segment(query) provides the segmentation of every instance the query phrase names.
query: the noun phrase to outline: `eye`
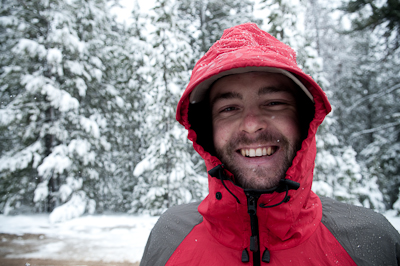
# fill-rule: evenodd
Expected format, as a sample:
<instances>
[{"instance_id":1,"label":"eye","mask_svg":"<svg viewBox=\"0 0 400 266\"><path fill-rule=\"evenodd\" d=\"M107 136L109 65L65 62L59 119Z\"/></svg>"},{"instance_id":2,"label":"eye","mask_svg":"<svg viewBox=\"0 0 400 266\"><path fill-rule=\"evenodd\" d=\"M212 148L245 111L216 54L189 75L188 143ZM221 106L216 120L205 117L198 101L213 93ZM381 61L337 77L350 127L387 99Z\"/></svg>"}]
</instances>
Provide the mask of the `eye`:
<instances>
[{"instance_id":1,"label":"eye","mask_svg":"<svg viewBox=\"0 0 400 266\"><path fill-rule=\"evenodd\" d=\"M239 109L233 106L229 106L229 107L224 108L220 110L220 113L225 112L229 112Z\"/></svg>"},{"instance_id":2,"label":"eye","mask_svg":"<svg viewBox=\"0 0 400 266\"><path fill-rule=\"evenodd\" d=\"M271 101L273 102L269 102L264 105L269 106L274 106L281 105L285 104L285 103L277 101Z\"/></svg>"}]
</instances>

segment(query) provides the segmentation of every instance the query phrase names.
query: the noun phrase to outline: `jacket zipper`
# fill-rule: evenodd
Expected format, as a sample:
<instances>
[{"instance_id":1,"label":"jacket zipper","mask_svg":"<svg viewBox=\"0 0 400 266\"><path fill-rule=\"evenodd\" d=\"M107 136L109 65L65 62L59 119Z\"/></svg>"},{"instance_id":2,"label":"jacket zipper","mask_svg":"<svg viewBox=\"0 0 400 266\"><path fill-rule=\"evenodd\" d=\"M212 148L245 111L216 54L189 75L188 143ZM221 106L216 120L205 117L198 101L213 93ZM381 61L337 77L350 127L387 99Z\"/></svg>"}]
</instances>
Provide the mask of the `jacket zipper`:
<instances>
[{"instance_id":1,"label":"jacket zipper","mask_svg":"<svg viewBox=\"0 0 400 266\"><path fill-rule=\"evenodd\" d=\"M253 253L253 266L261 266L260 257L259 234L258 225L257 208L257 204L258 200L261 195L266 193L281 192L286 190L286 194L284 198L280 203L273 205L269 206L265 206L265 204L260 205L261 208L267 208L274 207L288 201L290 199L287 195L289 189L293 189L297 190L301 184L285 179L280 179L280 186L267 190L261 190L245 189L244 191L247 198L248 213L250 214L251 231L252 234L250 238L250 249ZM223 165L218 165L212 169L208 173L213 177L215 177L221 180L221 182L229 193L235 198L238 204L240 204L239 200L227 187L224 182L224 178ZM270 262L270 252L266 247L262 256L262 261L268 263ZM242 253L242 262L249 262L249 256L246 248ZM282 185L284 186L284 190L282 190Z\"/></svg>"},{"instance_id":2,"label":"jacket zipper","mask_svg":"<svg viewBox=\"0 0 400 266\"><path fill-rule=\"evenodd\" d=\"M251 234L252 234L250 238L250 249L253 253L253 266L260 266L260 260L259 239L258 221L257 212L257 202L260 196L260 195L255 194L248 192L246 193L247 199L248 212L250 216Z\"/></svg>"}]
</instances>

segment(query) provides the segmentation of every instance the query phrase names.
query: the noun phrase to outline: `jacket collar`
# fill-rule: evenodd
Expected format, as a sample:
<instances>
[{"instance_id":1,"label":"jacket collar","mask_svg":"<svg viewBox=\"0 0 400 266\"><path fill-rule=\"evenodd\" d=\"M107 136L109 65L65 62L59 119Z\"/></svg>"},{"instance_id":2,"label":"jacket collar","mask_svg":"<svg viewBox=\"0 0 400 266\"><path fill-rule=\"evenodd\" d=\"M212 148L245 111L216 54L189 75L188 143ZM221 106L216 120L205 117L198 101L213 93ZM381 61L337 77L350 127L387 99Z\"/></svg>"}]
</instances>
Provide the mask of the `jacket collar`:
<instances>
[{"instance_id":1,"label":"jacket collar","mask_svg":"<svg viewBox=\"0 0 400 266\"><path fill-rule=\"evenodd\" d=\"M310 137L303 141L302 147L298 152L292 166L288 169L286 178L300 183L300 187L296 190L288 190L289 201L271 208L261 208L260 203L269 206L278 204L285 198L285 192L268 194L262 194L258 200L257 213L260 235L260 245L272 250L292 247L306 240L316 229L322 217L322 207L319 199L311 190L315 152L315 137ZM240 249L248 248L251 234L250 221L247 205L247 198L244 190L228 180L224 180L225 186L220 179L209 175L209 194L199 207L199 212L203 215L205 223L210 233L221 243L231 248ZM208 161L207 168L211 169L220 163L218 159Z\"/></svg>"}]
</instances>

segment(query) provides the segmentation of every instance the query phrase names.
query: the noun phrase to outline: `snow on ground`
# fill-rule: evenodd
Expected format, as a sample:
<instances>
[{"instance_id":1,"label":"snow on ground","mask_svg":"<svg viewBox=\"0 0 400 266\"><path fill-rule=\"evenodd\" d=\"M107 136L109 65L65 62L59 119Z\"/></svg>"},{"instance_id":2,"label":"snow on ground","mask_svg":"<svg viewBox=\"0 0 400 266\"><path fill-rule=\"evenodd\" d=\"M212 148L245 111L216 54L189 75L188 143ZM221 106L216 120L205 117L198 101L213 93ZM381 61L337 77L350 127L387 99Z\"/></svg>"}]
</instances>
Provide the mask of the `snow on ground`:
<instances>
[{"instance_id":1,"label":"snow on ground","mask_svg":"<svg viewBox=\"0 0 400 266\"><path fill-rule=\"evenodd\" d=\"M18 235L22 237L12 239L7 235L2 235L0 250L0 254L6 254L5 258L24 258L66 260L97 261L112 262L135 262L140 261L148 236L158 217L144 216L115 215L88 215L65 222L52 224L49 221L49 215L40 214L42 215L26 215L8 216L0 215L0 234ZM400 232L400 217L396 217L394 212L387 212L385 215L395 228Z\"/></svg>"},{"instance_id":2,"label":"snow on ground","mask_svg":"<svg viewBox=\"0 0 400 266\"><path fill-rule=\"evenodd\" d=\"M395 228L400 232L400 217L396 216L397 212L398 211L393 210L389 210L391 211L388 211L384 214L385 216L393 226Z\"/></svg>"},{"instance_id":3,"label":"snow on ground","mask_svg":"<svg viewBox=\"0 0 400 266\"><path fill-rule=\"evenodd\" d=\"M73 258L73 260L114 262L135 262L140 261L148 236L158 217L144 216L114 215L88 215L65 222L52 224L49 221L49 215L40 214L42 215L26 215L8 216L0 215L0 234L15 234L22 236L26 234L30 234L39 235L39 237L27 239L23 237L11 240L4 235L1 240L4 247L5 241L10 241L10 247L18 244L22 247L10 253L0 251L0 253L8 253L5 258L30 258L43 259L66 260ZM30 245L35 248L22 248L25 245ZM20 251L25 249L25 253Z\"/></svg>"}]
</instances>

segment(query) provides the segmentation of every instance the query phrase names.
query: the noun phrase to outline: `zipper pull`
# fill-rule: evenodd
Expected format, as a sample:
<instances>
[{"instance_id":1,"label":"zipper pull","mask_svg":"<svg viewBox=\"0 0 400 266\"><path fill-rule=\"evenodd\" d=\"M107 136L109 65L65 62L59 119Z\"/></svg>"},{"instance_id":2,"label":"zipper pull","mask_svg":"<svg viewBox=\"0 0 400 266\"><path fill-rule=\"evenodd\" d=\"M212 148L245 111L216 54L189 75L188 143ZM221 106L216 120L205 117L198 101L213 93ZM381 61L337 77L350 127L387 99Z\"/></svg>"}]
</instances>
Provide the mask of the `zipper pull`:
<instances>
[{"instance_id":1,"label":"zipper pull","mask_svg":"<svg viewBox=\"0 0 400 266\"><path fill-rule=\"evenodd\" d=\"M258 197L249 196L248 201L248 212L250 215L254 215L255 216L257 212L257 205Z\"/></svg>"},{"instance_id":2,"label":"zipper pull","mask_svg":"<svg viewBox=\"0 0 400 266\"><path fill-rule=\"evenodd\" d=\"M259 245L258 244L258 236L251 236L250 239L250 251L255 252L259 251L258 250Z\"/></svg>"},{"instance_id":3,"label":"zipper pull","mask_svg":"<svg viewBox=\"0 0 400 266\"><path fill-rule=\"evenodd\" d=\"M270 253L268 249L266 248L264 252L263 253L262 257L262 261L268 263L270 262Z\"/></svg>"},{"instance_id":4,"label":"zipper pull","mask_svg":"<svg viewBox=\"0 0 400 266\"><path fill-rule=\"evenodd\" d=\"M244 249L242 253L242 256L241 261L245 263L249 262L249 255L246 249Z\"/></svg>"}]
</instances>

